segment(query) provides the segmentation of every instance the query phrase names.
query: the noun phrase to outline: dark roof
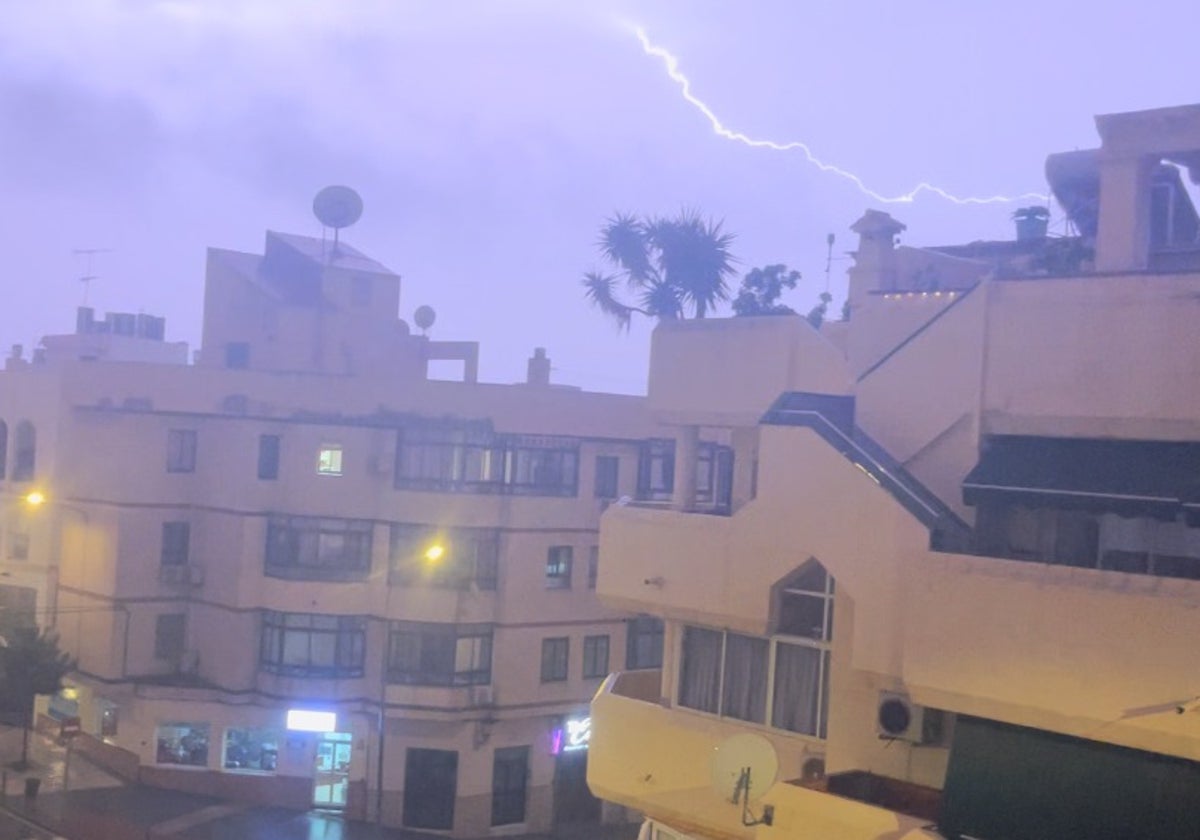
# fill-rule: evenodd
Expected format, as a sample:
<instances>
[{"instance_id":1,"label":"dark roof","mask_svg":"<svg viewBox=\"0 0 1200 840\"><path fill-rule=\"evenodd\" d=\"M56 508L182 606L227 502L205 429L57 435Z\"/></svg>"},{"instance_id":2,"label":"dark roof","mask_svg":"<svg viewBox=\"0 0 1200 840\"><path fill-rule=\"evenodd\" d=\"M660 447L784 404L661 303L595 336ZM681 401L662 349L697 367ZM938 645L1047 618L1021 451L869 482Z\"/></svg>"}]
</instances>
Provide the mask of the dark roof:
<instances>
[{"instance_id":1,"label":"dark roof","mask_svg":"<svg viewBox=\"0 0 1200 840\"><path fill-rule=\"evenodd\" d=\"M997 494L1024 502L1082 507L1122 513L1173 517L1186 508L1200 508L1200 442L1187 442L1009 436L994 436L986 442L979 461L963 481L964 501L971 506Z\"/></svg>"}]
</instances>

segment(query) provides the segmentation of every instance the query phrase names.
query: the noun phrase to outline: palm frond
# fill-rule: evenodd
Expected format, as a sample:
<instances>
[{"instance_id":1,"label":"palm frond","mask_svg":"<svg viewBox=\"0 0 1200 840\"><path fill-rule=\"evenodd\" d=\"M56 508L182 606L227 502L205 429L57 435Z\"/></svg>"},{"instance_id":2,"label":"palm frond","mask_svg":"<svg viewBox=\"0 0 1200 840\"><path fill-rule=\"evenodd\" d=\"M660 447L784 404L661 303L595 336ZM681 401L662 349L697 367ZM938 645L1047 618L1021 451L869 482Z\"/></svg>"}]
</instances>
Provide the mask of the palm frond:
<instances>
[{"instance_id":1,"label":"palm frond","mask_svg":"<svg viewBox=\"0 0 1200 840\"><path fill-rule=\"evenodd\" d=\"M684 210L678 218L657 218L647 226L647 239L659 254L664 283L678 290L679 301L691 305L696 317L703 317L720 302L728 299L730 294L728 280L735 272L734 265L736 261L729 250L735 237L723 231L723 223L704 219L697 212Z\"/></svg>"},{"instance_id":2,"label":"palm frond","mask_svg":"<svg viewBox=\"0 0 1200 840\"><path fill-rule=\"evenodd\" d=\"M627 282L631 288L636 288L652 280L656 273L652 263L645 225L638 217L628 214L619 213L608 220L601 232L598 246L601 253L606 259L625 273Z\"/></svg>"},{"instance_id":3,"label":"palm frond","mask_svg":"<svg viewBox=\"0 0 1200 840\"><path fill-rule=\"evenodd\" d=\"M585 296L593 306L616 321L618 328L629 330L633 313L638 312L646 314L644 310L624 303L617 299L614 288L619 279L613 275L604 275L597 272L587 272L584 277Z\"/></svg>"}]
</instances>

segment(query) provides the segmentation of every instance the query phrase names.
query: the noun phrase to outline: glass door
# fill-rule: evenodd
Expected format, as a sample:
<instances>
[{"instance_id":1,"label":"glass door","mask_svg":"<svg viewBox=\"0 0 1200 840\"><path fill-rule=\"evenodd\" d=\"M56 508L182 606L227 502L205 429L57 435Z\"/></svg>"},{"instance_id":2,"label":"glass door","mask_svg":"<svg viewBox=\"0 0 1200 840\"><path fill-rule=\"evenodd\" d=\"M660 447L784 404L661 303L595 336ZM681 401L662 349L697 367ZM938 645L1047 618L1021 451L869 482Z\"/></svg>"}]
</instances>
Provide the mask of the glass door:
<instances>
[{"instance_id":1,"label":"glass door","mask_svg":"<svg viewBox=\"0 0 1200 840\"><path fill-rule=\"evenodd\" d=\"M352 748L351 735L347 733L324 733L317 745L313 791L313 805L319 808L342 809L346 807Z\"/></svg>"}]
</instances>

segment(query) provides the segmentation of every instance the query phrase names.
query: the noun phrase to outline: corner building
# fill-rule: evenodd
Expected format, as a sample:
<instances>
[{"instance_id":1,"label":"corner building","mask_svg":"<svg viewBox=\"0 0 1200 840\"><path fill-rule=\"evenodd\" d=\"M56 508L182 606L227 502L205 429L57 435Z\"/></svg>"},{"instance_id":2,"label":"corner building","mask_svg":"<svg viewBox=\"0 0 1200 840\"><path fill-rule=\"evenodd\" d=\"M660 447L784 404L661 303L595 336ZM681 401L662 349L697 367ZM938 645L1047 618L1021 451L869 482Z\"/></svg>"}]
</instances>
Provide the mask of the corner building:
<instances>
[{"instance_id":1,"label":"corner building","mask_svg":"<svg viewBox=\"0 0 1200 840\"><path fill-rule=\"evenodd\" d=\"M674 493L671 508L613 507L602 516L599 596L611 608L655 615L666 622L663 667L614 673L593 700L589 781L595 794L647 814L644 836L799 840L1141 838L1195 837L1200 820L1200 420L1200 236L1185 179L1200 176L1200 105L1098 117L1099 149L1050 156L1046 176L1071 225L1065 234L1048 235L1037 211L1019 213L1017 239L932 248L898 246L902 222L870 210L852 227L859 238L850 274L850 320L814 330L801 318L734 319L662 324L653 338L648 403L653 418L672 427L679 452L720 431L732 445L732 504L720 515L698 509L690 493ZM680 454L675 487L686 489L691 460Z\"/></svg>"},{"instance_id":2,"label":"corner building","mask_svg":"<svg viewBox=\"0 0 1200 840\"><path fill-rule=\"evenodd\" d=\"M208 253L202 349L190 365L184 347L164 343L162 321L81 310L76 334L48 338L30 359L16 347L0 378L0 469L3 504L0 597L11 617L52 627L79 664L65 692L39 707L39 725L82 729L74 747L126 776L149 784L277 805L342 809L350 817L467 837L626 818L621 807L601 804L585 787L588 700L611 669L660 662L661 625L601 606L594 593L600 511L622 496L650 499L670 449L640 399L550 385L550 361L540 349L530 361L528 382L504 386L476 381L477 345L415 336L399 318L400 277L346 245L268 232L263 255L213 249ZM459 368L454 382L429 379L430 362ZM728 449L711 442L704 447L709 467Z\"/></svg>"}]
</instances>

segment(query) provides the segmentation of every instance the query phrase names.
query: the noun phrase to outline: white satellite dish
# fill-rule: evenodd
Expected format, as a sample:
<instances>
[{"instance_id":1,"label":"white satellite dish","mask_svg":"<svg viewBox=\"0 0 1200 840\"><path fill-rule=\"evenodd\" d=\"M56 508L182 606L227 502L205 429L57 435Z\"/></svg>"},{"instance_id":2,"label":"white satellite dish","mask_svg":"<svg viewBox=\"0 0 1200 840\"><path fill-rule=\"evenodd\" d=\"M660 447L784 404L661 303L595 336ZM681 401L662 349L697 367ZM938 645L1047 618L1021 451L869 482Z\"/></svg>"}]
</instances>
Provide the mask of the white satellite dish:
<instances>
[{"instance_id":1,"label":"white satellite dish","mask_svg":"<svg viewBox=\"0 0 1200 840\"><path fill-rule=\"evenodd\" d=\"M714 748L711 761L712 783L716 791L733 802L756 800L766 793L776 782L779 768L777 755L773 746L765 737L751 732L730 736Z\"/></svg>"}]
</instances>

